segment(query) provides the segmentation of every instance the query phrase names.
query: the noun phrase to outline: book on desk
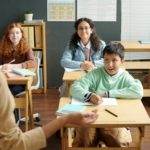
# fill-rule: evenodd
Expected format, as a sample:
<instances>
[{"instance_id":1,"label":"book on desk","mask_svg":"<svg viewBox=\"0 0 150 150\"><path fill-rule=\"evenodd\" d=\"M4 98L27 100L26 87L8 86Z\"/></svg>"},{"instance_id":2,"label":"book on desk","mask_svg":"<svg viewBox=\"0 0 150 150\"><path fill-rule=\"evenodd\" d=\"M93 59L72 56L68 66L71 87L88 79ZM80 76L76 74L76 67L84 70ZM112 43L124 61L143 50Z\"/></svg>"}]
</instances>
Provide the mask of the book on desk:
<instances>
[{"instance_id":1,"label":"book on desk","mask_svg":"<svg viewBox=\"0 0 150 150\"><path fill-rule=\"evenodd\" d=\"M61 115L65 115L70 113L79 112L83 112L84 111L86 107L83 105L71 104L67 104L65 105L61 108L56 111L56 115L61 116Z\"/></svg>"},{"instance_id":2,"label":"book on desk","mask_svg":"<svg viewBox=\"0 0 150 150\"><path fill-rule=\"evenodd\" d=\"M12 71L14 73L18 74L18 75L26 77L27 76L35 76L35 73L32 71L28 69L20 68L13 68Z\"/></svg>"}]
</instances>

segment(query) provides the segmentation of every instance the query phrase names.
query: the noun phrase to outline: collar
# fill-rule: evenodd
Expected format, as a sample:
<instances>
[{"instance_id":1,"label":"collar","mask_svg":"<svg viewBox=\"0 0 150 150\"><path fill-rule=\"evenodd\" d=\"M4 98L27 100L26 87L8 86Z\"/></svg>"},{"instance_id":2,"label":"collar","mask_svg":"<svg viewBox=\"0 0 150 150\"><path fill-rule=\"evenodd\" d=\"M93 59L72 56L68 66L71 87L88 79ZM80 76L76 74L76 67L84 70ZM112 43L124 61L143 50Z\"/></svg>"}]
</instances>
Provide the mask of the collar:
<instances>
[{"instance_id":1,"label":"collar","mask_svg":"<svg viewBox=\"0 0 150 150\"><path fill-rule=\"evenodd\" d=\"M85 46L87 49L91 49L91 42L90 41L86 44L88 45L84 45L81 40L79 43L78 41L78 45L84 50Z\"/></svg>"},{"instance_id":2,"label":"collar","mask_svg":"<svg viewBox=\"0 0 150 150\"><path fill-rule=\"evenodd\" d=\"M112 76L107 73L104 66L103 65L103 70L107 76L109 76L113 78L117 78L119 76L123 73L125 72L125 70L121 68L119 68L118 72L116 74L112 75Z\"/></svg>"}]
</instances>

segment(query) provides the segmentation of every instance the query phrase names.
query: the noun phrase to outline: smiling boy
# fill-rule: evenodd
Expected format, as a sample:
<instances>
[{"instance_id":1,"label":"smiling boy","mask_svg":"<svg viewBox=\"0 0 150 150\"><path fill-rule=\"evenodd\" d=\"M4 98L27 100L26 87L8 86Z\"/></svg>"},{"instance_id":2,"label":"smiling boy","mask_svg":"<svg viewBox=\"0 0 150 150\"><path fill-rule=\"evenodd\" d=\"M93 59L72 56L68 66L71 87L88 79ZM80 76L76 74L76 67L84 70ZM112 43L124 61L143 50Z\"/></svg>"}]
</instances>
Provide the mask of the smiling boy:
<instances>
[{"instance_id":1,"label":"smiling boy","mask_svg":"<svg viewBox=\"0 0 150 150\"><path fill-rule=\"evenodd\" d=\"M143 88L141 83L138 79L134 79L126 70L122 68L123 63L124 59L124 48L120 43L116 42L110 42L104 49L103 54L104 62L104 66L103 66L92 71L88 73L78 81L75 81L71 88L71 93L72 97L78 99L82 101L90 102L94 104L97 104L102 102L102 97L120 98L125 99L141 99L143 95ZM124 136L124 132L126 132L126 128L114 128L112 129L104 129L103 128L102 133L106 135L110 135L112 140L103 139L105 140L103 140L107 146L127 146L130 141L131 143L131 138L130 139L128 138L124 139L125 135ZM78 133L75 134L79 137L76 138L76 146L80 146L80 144L77 144L77 141L83 141L84 143L83 137L80 136L80 133L83 133L82 129L78 129ZM88 137L90 130L88 129L85 136ZM89 141L83 145L88 146L89 146ZM131 136L130 131L126 136L131 137ZM113 144L114 143L110 142L115 140L117 142ZM117 135L121 135L119 137L115 136Z\"/></svg>"}]
</instances>

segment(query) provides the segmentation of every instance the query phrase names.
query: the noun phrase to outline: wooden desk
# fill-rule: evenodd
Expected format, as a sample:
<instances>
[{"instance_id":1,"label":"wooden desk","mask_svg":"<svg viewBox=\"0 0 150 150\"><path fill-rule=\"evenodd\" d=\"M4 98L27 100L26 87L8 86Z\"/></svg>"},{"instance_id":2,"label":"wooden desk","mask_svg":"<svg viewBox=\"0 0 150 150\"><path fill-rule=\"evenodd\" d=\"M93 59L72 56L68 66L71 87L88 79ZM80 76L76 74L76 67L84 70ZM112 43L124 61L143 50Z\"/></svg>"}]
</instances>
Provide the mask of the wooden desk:
<instances>
[{"instance_id":1,"label":"wooden desk","mask_svg":"<svg viewBox=\"0 0 150 150\"><path fill-rule=\"evenodd\" d=\"M87 106L87 110L98 109L99 118L94 122L96 123L91 124L90 127L98 128L111 127L139 127L143 130L141 130L141 134L139 146L140 146L142 138L143 136L144 138L144 129L146 125L150 125L150 118L145 110L145 109L141 101L142 100L127 100L129 99L123 100L116 100L118 101L118 105L116 106L111 106L117 112L118 116L119 117L115 117L104 111L104 106ZM72 127L74 127L70 125L66 125L66 127L62 129L62 150L81 150L85 149L87 150L91 150L102 149L100 148L85 148L69 147L68 145L69 141L68 136L68 132L67 128ZM70 100L69 98L62 98L60 99L59 108L60 108L71 101ZM118 148L115 150L122 149L133 149L134 148L128 147L124 148ZM107 149L112 149L110 148L104 148ZM115 149L114 147L113 149ZM136 147L135 149L137 149ZM139 148L140 150L140 147Z\"/></svg>"},{"instance_id":2,"label":"wooden desk","mask_svg":"<svg viewBox=\"0 0 150 150\"><path fill-rule=\"evenodd\" d=\"M65 70L63 77L63 81L66 83L67 87L67 96L69 96L69 90L71 85L74 81L79 79L87 73L84 71L80 71L66 72Z\"/></svg>"},{"instance_id":3,"label":"wooden desk","mask_svg":"<svg viewBox=\"0 0 150 150\"><path fill-rule=\"evenodd\" d=\"M150 61L125 61L123 65L125 69L142 69L140 68L145 69L150 69Z\"/></svg>"},{"instance_id":4,"label":"wooden desk","mask_svg":"<svg viewBox=\"0 0 150 150\"><path fill-rule=\"evenodd\" d=\"M9 85L13 84L14 85L25 85L25 97L21 98L23 97L15 97L15 101L16 101L18 106L17 107L17 108L22 107L22 105L21 107L22 103L24 103L25 100L25 105L28 106L24 109L26 109L25 114L26 121L25 122L25 130L27 131L29 129L28 126L28 119L29 117L30 127L33 128L33 111L32 98L31 87L33 79L33 77L10 77L12 78L7 78L7 81Z\"/></svg>"},{"instance_id":5,"label":"wooden desk","mask_svg":"<svg viewBox=\"0 0 150 150\"><path fill-rule=\"evenodd\" d=\"M125 48L125 52L150 52L150 44L142 44L137 41L119 41L124 47Z\"/></svg>"}]
</instances>

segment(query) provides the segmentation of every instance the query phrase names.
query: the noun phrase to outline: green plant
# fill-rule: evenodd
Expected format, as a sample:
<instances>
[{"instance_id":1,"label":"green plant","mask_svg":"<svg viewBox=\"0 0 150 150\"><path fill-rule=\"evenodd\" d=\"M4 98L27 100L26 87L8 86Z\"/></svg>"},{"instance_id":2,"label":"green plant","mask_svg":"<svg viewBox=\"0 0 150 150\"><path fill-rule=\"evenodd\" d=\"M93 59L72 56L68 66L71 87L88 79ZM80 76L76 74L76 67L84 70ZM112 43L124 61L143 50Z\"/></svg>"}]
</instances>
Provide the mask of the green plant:
<instances>
[{"instance_id":1,"label":"green plant","mask_svg":"<svg viewBox=\"0 0 150 150\"><path fill-rule=\"evenodd\" d=\"M32 14L34 13L30 10L26 11L25 10L25 14Z\"/></svg>"}]
</instances>

